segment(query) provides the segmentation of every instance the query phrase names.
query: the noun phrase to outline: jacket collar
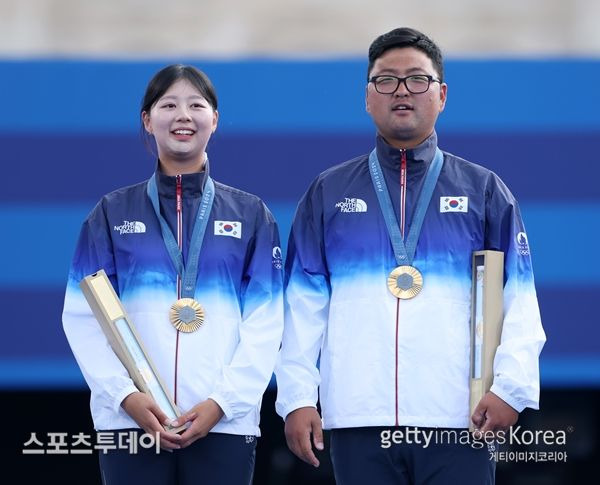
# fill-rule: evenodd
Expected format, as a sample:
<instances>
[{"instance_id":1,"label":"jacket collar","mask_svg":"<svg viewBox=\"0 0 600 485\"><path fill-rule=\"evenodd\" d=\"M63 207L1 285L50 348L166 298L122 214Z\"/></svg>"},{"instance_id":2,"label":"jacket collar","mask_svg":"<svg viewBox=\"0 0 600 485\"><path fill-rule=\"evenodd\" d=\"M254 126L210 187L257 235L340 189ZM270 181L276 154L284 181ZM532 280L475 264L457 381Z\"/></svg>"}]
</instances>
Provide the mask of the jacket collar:
<instances>
[{"instance_id":1,"label":"jacket collar","mask_svg":"<svg viewBox=\"0 0 600 485\"><path fill-rule=\"evenodd\" d=\"M182 196L185 198L196 198L201 197L207 176L209 173L209 163L207 158L205 163L204 170L200 172L188 174L182 174ZM156 178L159 196L169 198L176 198L176 176L170 176L163 173L160 168L160 165L157 161Z\"/></svg>"},{"instance_id":2,"label":"jacket collar","mask_svg":"<svg viewBox=\"0 0 600 485\"><path fill-rule=\"evenodd\" d=\"M427 166L433 159L435 154L435 150L437 146L437 135L434 130L431 135L415 148L406 150L407 163L425 163ZM390 145L387 142L382 136L378 134L376 140L377 155L381 165L392 169L399 170L401 161L401 150Z\"/></svg>"}]
</instances>

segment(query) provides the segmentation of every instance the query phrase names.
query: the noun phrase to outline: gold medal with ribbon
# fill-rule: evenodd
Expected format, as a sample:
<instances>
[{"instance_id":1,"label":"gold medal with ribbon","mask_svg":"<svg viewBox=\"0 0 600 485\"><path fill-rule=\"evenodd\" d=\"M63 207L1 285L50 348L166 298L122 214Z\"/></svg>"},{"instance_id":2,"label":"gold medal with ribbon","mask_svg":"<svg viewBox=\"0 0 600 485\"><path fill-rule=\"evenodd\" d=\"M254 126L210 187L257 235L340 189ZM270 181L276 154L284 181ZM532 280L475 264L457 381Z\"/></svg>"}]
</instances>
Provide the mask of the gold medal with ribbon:
<instances>
[{"instance_id":1,"label":"gold medal with ribbon","mask_svg":"<svg viewBox=\"0 0 600 485\"><path fill-rule=\"evenodd\" d=\"M421 290L423 286L423 278L420 272L412 266L406 265L402 266L399 266L392 270L388 277L387 283L389 291L397 298L405 300L415 297Z\"/></svg>"},{"instance_id":2,"label":"gold medal with ribbon","mask_svg":"<svg viewBox=\"0 0 600 485\"><path fill-rule=\"evenodd\" d=\"M204 322L205 313L203 308L194 298L197 281L200 252L214 199L215 191L214 183L208 174L208 162L205 158L205 170L202 183L203 193L193 229L187 256L187 262L185 266L181 246L181 241L174 236L167 222L160 212L160 203L155 173L147 182L147 194L152 204L155 213L160 225L164 243L171 260L177 271L178 281L181 285L178 295L179 299L170 307L169 314L170 321L177 330L188 333L196 331ZM182 217L181 210L182 202L180 190L178 191L176 201L178 216Z\"/></svg>"},{"instance_id":3,"label":"gold medal with ribbon","mask_svg":"<svg viewBox=\"0 0 600 485\"><path fill-rule=\"evenodd\" d=\"M387 229L396 262L399 266L392 270L387 279L388 290L397 298L405 300L413 298L419 294L423 286L423 278L421 274L412 264L415 257L417 245L423 224L444 160L443 152L436 147L433 159L429 166L420 192L418 196L412 222L405 243L404 238L404 226L400 227L377 155L377 149L373 150L369 156L368 162L372 182ZM405 182L401 182L401 195L405 189L404 186ZM405 176L401 176L401 180L406 180Z\"/></svg>"},{"instance_id":4,"label":"gold medal with ribbon","mask_svg":"<svg viewBox=\"0 0 600 485\"><path fill-rule=\"evenodd\" d=\"M186 333L190 333L196 331L203 324L205 315L203 307L195 300L191 298L183 298L178 300L171 306L169 314L170 320L174 327L178 330Z\"/></svg>"}]
</instances>

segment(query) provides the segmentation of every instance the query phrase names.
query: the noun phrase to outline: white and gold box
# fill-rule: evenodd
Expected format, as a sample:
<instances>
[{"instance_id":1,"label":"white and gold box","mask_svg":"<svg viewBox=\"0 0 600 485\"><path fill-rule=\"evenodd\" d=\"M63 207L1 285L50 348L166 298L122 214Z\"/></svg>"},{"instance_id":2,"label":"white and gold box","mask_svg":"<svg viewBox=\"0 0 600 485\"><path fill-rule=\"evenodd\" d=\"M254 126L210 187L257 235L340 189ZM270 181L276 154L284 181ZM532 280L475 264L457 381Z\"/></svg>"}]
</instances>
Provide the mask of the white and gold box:
<instances>
[{"instance_id":1,"label":"white and gold box","mask_svg":"<svg viewBox=\"0 0 600 485\"><path fill-rule=\"evenodd\" d=\"M472 288L471 327L470 331L471 341L470 394L469 420L470 419L478 403L491 388L493 381L493 363L496 351L499 345L502 331L503 315L504 253L499 251L485 250L474 252L472 258ZM470 428L473 432L476 428L470 420Z\"/></svg>"},{"instance_id":2,"label":"white and gold box","mask_svg":"<svg viewBox=\"0 0 600 485\"><path fill-rule=\"evenodd\" d=\"M113 350L125 367L137 388L141 391L151 396L170 420L178 419L181 413L170 396L141 341L121 302L104 270L99 271L86 277L79 283L85 297L108 340ZM161 423L167 431L176 432L183 430L185 426L175 428Z\"/></svg>"}]
</instances>

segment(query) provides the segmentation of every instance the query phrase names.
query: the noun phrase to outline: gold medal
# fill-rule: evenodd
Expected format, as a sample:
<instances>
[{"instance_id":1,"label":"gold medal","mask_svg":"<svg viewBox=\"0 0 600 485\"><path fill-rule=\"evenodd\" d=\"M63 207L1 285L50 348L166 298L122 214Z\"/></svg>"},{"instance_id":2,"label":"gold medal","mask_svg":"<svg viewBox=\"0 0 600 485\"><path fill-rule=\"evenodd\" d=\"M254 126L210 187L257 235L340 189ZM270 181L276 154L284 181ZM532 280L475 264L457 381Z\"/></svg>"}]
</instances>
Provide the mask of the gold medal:
<instances>
[{"instance_id":1,"label":"gold medal","mask_svg":"<svg viewBox=\"0 0 600 485\"><path fill-rule=\"evenodd\" d=\"M405 265L397 267L389 274L387 282L389 291L397 298L402 299L410 299L416 296L421 290L423 286L423 278L420 272L412 266Z\"/></svg>"},{"instance_id":2,"label":"gold medal","mask_svg":"<svg viewBox=\"0 0 600 485\"><path fill-rule=\"evenodd\" d=\"M177 330L187 333L196 331L204 322L204 311L202 306L198 302L191 298L183 298L176 301L170 308L169 315L171 322Z\"/></svg>"}]
</instances>

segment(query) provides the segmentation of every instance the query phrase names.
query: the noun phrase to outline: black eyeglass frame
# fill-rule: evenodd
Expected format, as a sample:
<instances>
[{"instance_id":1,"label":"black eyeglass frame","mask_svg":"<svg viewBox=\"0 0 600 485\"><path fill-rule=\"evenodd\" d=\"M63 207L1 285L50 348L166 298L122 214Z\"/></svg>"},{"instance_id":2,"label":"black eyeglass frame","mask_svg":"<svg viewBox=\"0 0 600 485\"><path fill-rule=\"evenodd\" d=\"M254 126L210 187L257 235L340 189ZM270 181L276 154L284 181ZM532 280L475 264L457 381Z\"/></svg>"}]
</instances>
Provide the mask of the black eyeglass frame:
<instances>
[{"instance_id":1,"label":"black eyeglass frame","mask_svg":"<svg viewBox=\"0 0 600 485\"><path fill-rule=\"evenodd\" d=\"M373 84L376 91L381 94L394 94L399 88L401 83L403 83L407 90L412 94L422 94L428 91L430 87L432 82L437 82L442 84L441 80L437 79L430 75L420 74L415 74L408 76L404 77L400 77L386 74L387 75L380 75L372 76L368 81ZM396 79L397 83L394 89L388 92L382 92L378 89L377 78L391 78ZM416 92L410 89L407 83L407 80L413 78L426 78L428 81L427 86L425 90Z\"/></svg>"}]
</instances>

